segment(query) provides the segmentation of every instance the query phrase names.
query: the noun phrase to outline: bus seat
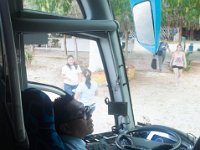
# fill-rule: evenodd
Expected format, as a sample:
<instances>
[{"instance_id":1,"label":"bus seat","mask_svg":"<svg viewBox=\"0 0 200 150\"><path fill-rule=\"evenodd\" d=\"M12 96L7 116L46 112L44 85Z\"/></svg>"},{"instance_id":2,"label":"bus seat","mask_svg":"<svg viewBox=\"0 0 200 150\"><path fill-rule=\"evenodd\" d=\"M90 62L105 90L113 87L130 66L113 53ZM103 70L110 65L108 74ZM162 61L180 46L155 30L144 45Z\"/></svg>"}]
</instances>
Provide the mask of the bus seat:
<instances>
[{"instance_id":1,"label":"bus seat","mask_svg":"<svg viewBox=\"0 0 200 150\"><path fill-rule=\"evenodd\" d=\"M5 82L3 66L0 65L0 133L1 133L0 135L3 135L3 138L1 138L0 143L1 147L6 147L6 149L14 149L15 142L14 141L14 133L11 119L10 114L8 107L7 100L8 96L6 94L7 90L6 89L7 87Z\"/></svg>"},{"instance_id":2,"label":"bus seat","mask_svg":"<svg viewBox=\"0 0 200 150\"><path fill-rule=\"evenodd\" d=\"M27 88L29 89L25 89L22 93L22 100L23 106L24 118L25 126L29 141L30 145L30 150L64 150L64 145L55 129L53 105L48 95L41 91L37 89L33 88Z\"/></svg>"},{"instance_id":3,"label":"bus seat","mask_svg":"<svg viewBox=\"0 0 200 150\"><path fill-rule=\"evenodd\" d=\"M4 100L5 94L5 82L3 80L3 68L0 64L0 96L1 100Z\"/></svg>"}]
</instances>

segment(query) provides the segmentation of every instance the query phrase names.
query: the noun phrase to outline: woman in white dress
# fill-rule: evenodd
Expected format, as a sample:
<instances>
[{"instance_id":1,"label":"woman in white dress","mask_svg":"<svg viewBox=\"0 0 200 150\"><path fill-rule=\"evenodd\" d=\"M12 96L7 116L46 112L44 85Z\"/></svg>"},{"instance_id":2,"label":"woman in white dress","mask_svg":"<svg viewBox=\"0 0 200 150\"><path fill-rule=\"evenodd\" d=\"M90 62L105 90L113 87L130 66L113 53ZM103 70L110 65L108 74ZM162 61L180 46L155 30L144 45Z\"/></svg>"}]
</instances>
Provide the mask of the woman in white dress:
<instances>
[{"instance_id":1,"label":"woman in white dress","mask_svg":"<svg viewBox=\"0 0 200 150\"><path fill-rule=\"evenodd\" d=\"M75 61L73 56L71 55L70 54L67 58L67 63L66 65L62 67L62 75L64 79L64 90L69 94L72 96L74 95L74 91L77 87L80 80L81 74L82 71L81 71L80 67Z\"/></svg>"}]
</instances>

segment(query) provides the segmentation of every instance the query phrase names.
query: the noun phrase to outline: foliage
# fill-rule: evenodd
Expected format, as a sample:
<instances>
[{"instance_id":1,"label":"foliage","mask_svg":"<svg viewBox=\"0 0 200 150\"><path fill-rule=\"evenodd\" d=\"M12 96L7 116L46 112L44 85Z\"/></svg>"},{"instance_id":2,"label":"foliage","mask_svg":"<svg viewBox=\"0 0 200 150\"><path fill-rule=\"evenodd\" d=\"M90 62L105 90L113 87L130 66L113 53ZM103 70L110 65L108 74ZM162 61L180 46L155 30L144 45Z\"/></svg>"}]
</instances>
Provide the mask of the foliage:
<instances>
[{"instance_id":1,"label":"foliage","mask_svg":"<svg viewBox=\"0 0 200 150\"><path fill-rule=\"evenodd\" d=\"M29 49L25 49L25 61L27 65L30 65L33 59L33 52Z\"/></svg>"},{"instance_id":2,"label":"foliage","mask_svg":"<svg viewBox=\"0 0 200 150\"><path fill-rule=\"evenodd\" d=\"M186 54L186 58L187 68L186 66L185 70L188 71L191 69L192 65L192 61L189 56L190 56L190 52L187 52Z\"/></svg>"},{"instance_id":3,"label":"foliage","mask_svg":"<svg viewBox=\"0 0 200 150\"><path fill-rule=\"evenodd\" d=\"M75 2L71 0L23 0L24 4L23 2L24 8L26 8L36 10L48 13L59 15L65 16L69 16L71 15L75 17L80 16L81 16L80 10ZM64 49L67 56L66 36L64 33ZM50 41L53 45L57 45L58 43L58 41L57 40L54 40Z\"/></svg>"},{"instance_id":4,"label":"foliage","mask_svg":"<svg viewBox=\"0 0 200 150\"><path fill-rule=\"evenodd\" d=\"M62 15L67 15L71 7L72 1L73 0L24 0L24 4L25 8L29 8L40 11Z\"/></svg>"},{"instance_id":5,"label":"foliage","mask_svg":"<svg viewBox=\"0 0 200 150\"><path fill-rule=\"evenodd\" d=\"M200 1L198 0L162 0L162 25L176 27L185 27L189 29L199 29L200 27L200 21L199 23L200 17Z\"/></svg>"},{"instance_id":6,"label":"foliage","mask_svg":"<svg viewBox=\"0 0 200 150\"><path fill-rule=\"evenodd\" d=\"M131 11L131 9L130 5L129 0L111 0L112 8L117 21L118 21L120 25L120 29L122 32L125 31L132 30L133 28L133 19Z\"/></svg>"},{"instance_id":7,"label":"foliage","mask_svg":"<svg viewBox=\"0 0 200 150\"><path fill-rule=\"evenodd\" d=\"M50 40L48 41L51 47L59 47L59 39L51 38L52 39L48 39Z\"/></svg>"},{"instance_id":8,"label":"foliage","mask_svg":"<svg viewBox=\"0 0 200 150\"><path fill-rule=\"evenodd\" d=\"M121 33L122 31L125 38L125 55L127 58L128 52L128 38L130 31L133 31L133 18L131 9L130 5L129 0L111 0L111 3L112 7L115 17L115 18L119 23L119 29Z\"/></svg>"}]
</instances>

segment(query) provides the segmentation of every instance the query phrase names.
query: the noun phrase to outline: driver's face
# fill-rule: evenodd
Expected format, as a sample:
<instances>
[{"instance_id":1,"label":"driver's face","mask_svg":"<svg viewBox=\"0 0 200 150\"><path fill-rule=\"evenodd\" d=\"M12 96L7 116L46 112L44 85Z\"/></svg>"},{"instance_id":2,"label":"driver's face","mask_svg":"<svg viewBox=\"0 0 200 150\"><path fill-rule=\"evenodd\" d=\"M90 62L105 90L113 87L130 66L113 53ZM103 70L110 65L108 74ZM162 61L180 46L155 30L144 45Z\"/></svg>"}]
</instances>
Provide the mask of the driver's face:
<instances>
[{"instance_id":1,"label":"driver's face","mask_svg":"<svg viewBox=\"0 0 200 150\"><path fill-rule=\"evenodd\" d=\"M91 118L91 114L90 117L86 119L83 118L75 121L74 121L73 125L74 123L74 128L78 129L75 131L81 136L79 137L83 137L87 135L92 133L94 129L93 128L93 120Z\"/></svg>"},{"instance_id":2,"label":"driver's face","mask_svg":"<svg viewBox=\"0 0 200 150\"><path fill-rule=\"evenodd\" d=\"M69 125L70 125L72 130L75 135L75 136L79 137L83 137L87 135L92 133L94 129L93 128L93 121L91 117L92 117L92 114L87 113L86 107L84 107L84 105L80 102L76 100L74 100L72 104L74 108L74 112L76 112L72 115L74 116L73 120L70 121Z\"/></svg>"}]
</instances>

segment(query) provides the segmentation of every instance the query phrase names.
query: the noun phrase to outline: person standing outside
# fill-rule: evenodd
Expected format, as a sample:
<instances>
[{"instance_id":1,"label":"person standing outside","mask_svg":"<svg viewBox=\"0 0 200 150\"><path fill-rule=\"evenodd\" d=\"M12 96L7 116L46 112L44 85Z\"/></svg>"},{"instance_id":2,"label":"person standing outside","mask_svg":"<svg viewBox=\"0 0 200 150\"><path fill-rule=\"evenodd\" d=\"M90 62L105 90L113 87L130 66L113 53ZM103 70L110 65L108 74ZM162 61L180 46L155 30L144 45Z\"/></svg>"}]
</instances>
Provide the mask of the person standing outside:
<instances>
[{"instance_id":1,"label":"person standing outside","mask_svg":"<svg viewBox=\"0 0 200 150\"><path fill-rule=\"evenodd\" d=\"M74 91L77 87L80 80L81 75L81 71L82 72L80 67L75 61L73 56L71 55L70 54L67 58L67 63L66 65L62 67L62 75L64 79L64 89L68 94L72 96L74 95Z\"/></svg>"},{"instance_id":2,"label":"person standing outside","mask_svg":"<svg viewBox=\"0 0 200 150\"><path fill-rule=\"evenodd\" d=\"M97 89L98 87L96 82L92 80L91 81L91 76L92 74L90 70L88 69L84 69L82 73L82 74L84 78L82 82L80 83L79 84L77 88L76 87L75 98L76 99L83 103L85 106L89 106L93 105L95 108L95 103L94 99L97 94Z\"/></svg>"},{"instance_id":3,"label":"person standing outside","mask_svg":"<svg viewBox=\"0 0 200 150\"><path fill-rule=\"evenodd\" d=\"M178 43L176 50L172 55L170 63L171 68L172 67L175 77L176 86L177 85L178 85L180 77L181 77L183 69L186 68L187 65L185 52L183 50L182 46L179 44Z\"/></svg>"},{"instance_id":4,"label":"person standing outside","mask_svg":"<svg viewBox=\"0 0 200 150\"><path fill-rule=\"evenodd\" d=\"M158 60L158 64L159 68L158 66L160 72L162 72L163 66L163 64L165 60L166 56L166 51L168 50L171 54L171 51L167 42L161 41L159 44L158 51L157 52Z\"/></svg>"}]
</instances>

